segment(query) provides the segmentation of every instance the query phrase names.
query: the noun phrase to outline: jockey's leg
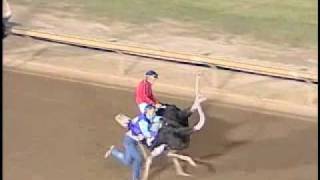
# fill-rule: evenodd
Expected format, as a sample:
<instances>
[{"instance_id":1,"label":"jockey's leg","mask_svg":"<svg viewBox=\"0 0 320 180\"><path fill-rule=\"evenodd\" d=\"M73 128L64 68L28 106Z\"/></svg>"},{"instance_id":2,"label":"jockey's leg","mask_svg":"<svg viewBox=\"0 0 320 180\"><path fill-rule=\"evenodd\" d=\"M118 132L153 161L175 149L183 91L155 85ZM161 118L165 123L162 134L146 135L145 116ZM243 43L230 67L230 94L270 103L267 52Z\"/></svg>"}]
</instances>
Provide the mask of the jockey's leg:
<instances>
[{"instance_id":1,"label":"jockey's leg","mask_svg":"<svg viewBox=\"0 0 320 180\"><path fill-rule=\"evenodd\" d=\"M143 162L142 157L140 151L136 148L132 150L131 149L131 153L133 157L132 167L133 175L133 180L140 180L141 176L142 166Z\"/></svg>"},{"instance_id":2,"label":"jockey's leg","mask_svg":"<svg viewBox=\"0 0 320 180\"><path fill-rule=\"evenodd\" d=\"M125 148L125 152L123 152L116 148L113 148L111 151L111 155L114 157L124 165L129 166L131 165L132 167L133 180L140 180L141 169L142 165L142 159L140 151L139 152L138 142L127 136L124 137L124 141L123 143Z\"/></svg>"}]
</instances>

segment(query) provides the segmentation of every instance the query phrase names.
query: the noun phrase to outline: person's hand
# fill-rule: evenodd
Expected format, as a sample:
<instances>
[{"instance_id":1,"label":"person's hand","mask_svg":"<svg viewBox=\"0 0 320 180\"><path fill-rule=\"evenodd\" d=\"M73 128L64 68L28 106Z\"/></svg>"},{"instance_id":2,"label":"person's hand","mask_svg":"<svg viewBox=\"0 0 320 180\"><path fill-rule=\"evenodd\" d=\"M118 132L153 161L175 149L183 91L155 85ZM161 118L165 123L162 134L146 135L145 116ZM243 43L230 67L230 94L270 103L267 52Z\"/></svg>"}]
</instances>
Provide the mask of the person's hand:
<instances>
[{"instance_id":1,"label":"person's hand","mask_svg":"<svg viewBox=\"0 0 320 180\"><path fill-rule=\"evenodd\" d=\"M151 146L154 139L153 136L152 138L148 138L147 137L146 142L148 146Z\"/></svg>"},{"instance_id":2,"label":"person's hand","mask_svg":"<svg viewBox=\"0 0 320 180\"><path fill-rule=\"evenodd\" d=\"M162 107L162 104L157 103L159 104L155 104L156 109L158 109Z\"/></svg>"},{"instance_id":3,"label":"person's hand","mask_svg":"<svg viewBox=\"0 0 320 180\"><path fill-rule=\"evenodd\" d=\"M136 136L138 141L142 141L144 138L144 136L140 134Z\"/></svg>"}]
</instances>

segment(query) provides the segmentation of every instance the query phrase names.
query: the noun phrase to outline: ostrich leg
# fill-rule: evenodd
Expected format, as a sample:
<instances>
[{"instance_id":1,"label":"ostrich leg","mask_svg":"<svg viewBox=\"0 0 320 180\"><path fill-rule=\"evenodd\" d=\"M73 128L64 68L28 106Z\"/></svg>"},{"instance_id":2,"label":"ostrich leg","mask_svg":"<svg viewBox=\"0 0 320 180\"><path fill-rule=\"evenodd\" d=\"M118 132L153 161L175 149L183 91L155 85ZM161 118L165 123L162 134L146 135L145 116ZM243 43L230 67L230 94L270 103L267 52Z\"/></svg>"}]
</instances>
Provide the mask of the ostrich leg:
<instances>
[{"instance_id":1,"label":"ostrich leg","mask_svg":"<svg viewBox=\"0 0 320 180\"><path fill-rule=\"evenodd\" d=\"M193 161L194 160L190 157L185 155L176 154L175 152L170 152L166 155L169 157L177 158L188 162L189 164L195 167L198 165Z\"/></svg>"},{"instance_id":2,"label":"ostrich leg","mask_svg":"<svg viewBox=\"0 0 320 180\"><path fill-rule=\"evenodd\" d=\"M183 170L179 161L176 157L172 157L172 160L174 164L177 175L184 176L191 176L191 175L183 171Z\"/></svg>"}]
</instances>

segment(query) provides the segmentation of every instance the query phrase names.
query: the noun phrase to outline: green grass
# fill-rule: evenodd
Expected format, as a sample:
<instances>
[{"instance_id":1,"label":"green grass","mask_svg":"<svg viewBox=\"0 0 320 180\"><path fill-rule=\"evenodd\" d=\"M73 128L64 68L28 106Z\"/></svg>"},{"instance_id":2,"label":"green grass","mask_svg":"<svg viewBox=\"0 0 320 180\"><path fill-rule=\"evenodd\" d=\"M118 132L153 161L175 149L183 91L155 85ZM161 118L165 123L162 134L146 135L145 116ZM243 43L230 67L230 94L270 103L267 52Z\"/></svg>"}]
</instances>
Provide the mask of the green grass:
<instances>
[{"instance_id":1,"label":"green grass","mask_svg":"<svg viewBox=\"0 0 320 180\"><path fill-rule=\"evenodd\" d=\"M219 0L61 0L58 2L63 2L74 5L67 10L72 12L72 7L80 7L88 18L94 19L101 22L120 21L129 22L139 25L158 21L163 18L176 20L176 21L192 23L198 25L199 29L194 30L202 35L213 32L224 32L239 35L250 36L263 41L280 44L286 44L297 47L308 47L313 48L317 47L317 0L311 0L236 0L223 1ZM55 8L53 1L43 0L33 0L31 4L35 6L47 8ZM31 5L24 0L13 0L14 3L23 3L26 5Z\"/></svg>"}]
</instances>

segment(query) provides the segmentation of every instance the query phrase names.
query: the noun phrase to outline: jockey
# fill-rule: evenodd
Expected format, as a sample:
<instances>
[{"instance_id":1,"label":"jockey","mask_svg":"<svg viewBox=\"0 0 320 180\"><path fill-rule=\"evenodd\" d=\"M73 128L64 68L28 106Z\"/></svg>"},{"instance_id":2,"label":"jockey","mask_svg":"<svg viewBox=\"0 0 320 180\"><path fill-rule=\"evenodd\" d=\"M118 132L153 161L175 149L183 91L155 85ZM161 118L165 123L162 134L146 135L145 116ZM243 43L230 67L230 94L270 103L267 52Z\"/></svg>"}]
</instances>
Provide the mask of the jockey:
<instances>
[{"instance_id":1,"label":"jockey","mask_svg":"<svg viewBox=\"0 0 320 180\"><path fill-rule=\"evenodd\" d=\"M135 118L130 121L128 125L128 129L131 130L134 135L138 136L142 136L146 142L148 146L151 146L153 141L157 135L158 131L161 127L161 117L156 115L155 113L156 109L153 105L150 104L145 107L144 112Z\"/></svg>"},{"instance_id":2,"label":"jockey","mask_svg":"<svg viewBox=\"0 0 320 180\"><path fill-rule=\"evenodd\" d=\"M158 78L158 75L155 71L151 70L150 70L145 73L145 77L138 85L135 92L135 100L138 106L141 113L144 113L145 107L149 104L153 105L157 108L161 107L161 105L154 95L153 96L152 86Z\"/></svg>"},{"instance_id":3,"label":"jockey","mask_svg":"<svg viewBox=\"0 0 320 180\"><path fill-rule=\"evenodd\" d=\"M121 151L120 149L116 148L112 145L109 149L105 154L105 159L110 155L114 157L123 164L127 166L131 166L133 173L133 180L140 180L141 176L142 160L143 159L138 145L139 141L146 140L147 145L150 146L152 145L152 142L157 135L158 130L161 126L161 121L160 116L155 116L155 107L152 105L147 105L143 113L138 116L130 121L129 120L128 129L123 140L123 144L125 148L125 151Z\"/></svg>"}]
</instances>

